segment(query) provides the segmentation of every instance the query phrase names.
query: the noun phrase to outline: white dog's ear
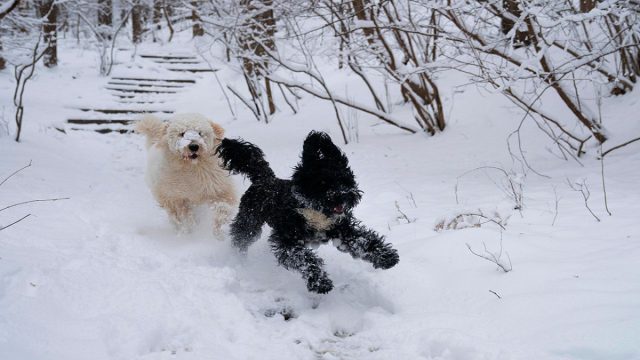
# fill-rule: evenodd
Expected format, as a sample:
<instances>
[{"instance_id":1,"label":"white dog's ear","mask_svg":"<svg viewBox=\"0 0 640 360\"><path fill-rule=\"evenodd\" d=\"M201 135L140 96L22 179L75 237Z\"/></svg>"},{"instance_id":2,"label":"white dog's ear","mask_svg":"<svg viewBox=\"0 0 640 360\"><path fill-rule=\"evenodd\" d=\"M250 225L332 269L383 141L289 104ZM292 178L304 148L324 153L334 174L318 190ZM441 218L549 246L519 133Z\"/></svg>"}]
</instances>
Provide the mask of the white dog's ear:
<instances>
[{"instance_id":1,"label":"white dog's ear","mask_svg":"<svg viewBox=\"0 0 640 360\"><path fill-rule=\"evenodd\" d=\"M213 131L217 140L222 140L224 137L225 130L218 124L212 122L211 125L213 129Z\"/></svg>"},{"instance_id":2,"label":"white dog's ear","mask_svg":"<svg viewBox=\"0 0 640 360\"><path fill-rule=\"evenodd\" d=\"M136 124L135 129L136 132L143 134L147 136L148 143L155 143L159 141L166 133L168 127L168 123L164 122L158 118L152 115L145 115L142 120L141 120Z\"/></svg>"}]
</instances>

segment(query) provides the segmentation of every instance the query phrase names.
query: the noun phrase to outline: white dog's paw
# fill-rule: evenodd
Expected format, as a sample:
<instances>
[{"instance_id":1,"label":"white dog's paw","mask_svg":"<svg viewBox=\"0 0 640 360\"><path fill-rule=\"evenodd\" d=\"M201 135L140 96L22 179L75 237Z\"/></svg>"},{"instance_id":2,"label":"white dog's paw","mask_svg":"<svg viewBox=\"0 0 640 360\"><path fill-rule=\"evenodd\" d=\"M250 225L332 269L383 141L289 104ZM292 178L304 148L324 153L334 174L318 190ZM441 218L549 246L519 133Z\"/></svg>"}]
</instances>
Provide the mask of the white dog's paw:
<instances>
[{"instance_id":1,"label":"white dog's paw","mask_svg":"<svg viewBox=\"0 0 640 360\"><path fill-rule=\"evenodd\" d=\"M196 224L194 216L190 214L183 217L179 217L171 216L172 222L178 235L186 235L190 234L193 230Z\"/></svg>"},{"instance_id":2,"label":"white dog's paw","mask_svg":"<svg viewBox=\"0 0 640 360\"><path fill-rule=\"evenodd\" d=\"M233 218L235 214L234 208L226 203L218 202L211 205L211 209L213 213L213 236L222 241L226 239L226 232L224 228L226 228Z\"/></svg>"}]
</instances>

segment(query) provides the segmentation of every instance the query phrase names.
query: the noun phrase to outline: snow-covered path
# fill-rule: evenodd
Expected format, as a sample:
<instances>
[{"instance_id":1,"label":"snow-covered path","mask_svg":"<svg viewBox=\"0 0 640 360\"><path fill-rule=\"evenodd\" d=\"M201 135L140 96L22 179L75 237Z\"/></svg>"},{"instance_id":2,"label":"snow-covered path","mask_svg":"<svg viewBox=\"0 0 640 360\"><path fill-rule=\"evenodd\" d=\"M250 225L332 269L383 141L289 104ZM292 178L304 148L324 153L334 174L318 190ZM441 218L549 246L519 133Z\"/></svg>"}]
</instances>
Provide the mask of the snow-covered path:
<instances>
[{"instance_id":1,"label":"snow-covered path","mask_svg":"<svg viewBox=\"0 0 640 360\"><path fill-rule=\"evenodd\" d=\"M0 187L0 207L24 200L69 196L69 200L18 207L0 213L0 224L30 212L34 215L0 233L0 359L571 359L640 359L640 244L638 179L640 155L626 152L607 160L608 194L614 217L604 215L598 161L585 160L586 166L548 160L548 153L531 152L529 160L552 180L530 175L523 181L525 205L522 218L499 188L500 176L483 170L461 179L455 192L457 176L481 165L510 167L503 141L485 142L490 135L503 139L509 131L503 124L509 120L475 114L473 104L485 101L471 93L454 113L449 131L435 138L404 135L361 118L359 143L344 146L365 196L356 214L368 225L387 236L400 253L400 265L383 272L326 246L318 249L337 288L326 296L309 294L297 275L277 266L263 238L242 260L226 242L213 238L205 215L193 234L178 236L144 184L144 140L136 135L106 135L73 132L66 135L48 129L50 117L65 118L43 98L33 104L22 144L13 143L9 137L0 138L0 179L32 160L34 164ZM289 176L308 129L328 130L338 142L339 134L327 105L308 101L298 116L283 116L267 126L248 117L232 121L216 85L196 87L182 98L177 110L204 112L223 124L231 137L241 136L262 146L278 176ZM478 228L435 232L438 220L477 209L510 218L504 231L490 223ZM483 243L495 251L501 244L512 260L514 270L506 274L468 252L466 242L480 252ZM585 209L581 196L567 187L565 177L577 180L587 177L592 193L590 203L602 220L599 224ZM67 72L45 74L33 84L33 94L45 93L46 84L67 79ZM411 221L399 218L396 202ZM237 177L238 189L248 186ZM554 187L559 201L556 217Z\"/></svg>"}]
</instances>

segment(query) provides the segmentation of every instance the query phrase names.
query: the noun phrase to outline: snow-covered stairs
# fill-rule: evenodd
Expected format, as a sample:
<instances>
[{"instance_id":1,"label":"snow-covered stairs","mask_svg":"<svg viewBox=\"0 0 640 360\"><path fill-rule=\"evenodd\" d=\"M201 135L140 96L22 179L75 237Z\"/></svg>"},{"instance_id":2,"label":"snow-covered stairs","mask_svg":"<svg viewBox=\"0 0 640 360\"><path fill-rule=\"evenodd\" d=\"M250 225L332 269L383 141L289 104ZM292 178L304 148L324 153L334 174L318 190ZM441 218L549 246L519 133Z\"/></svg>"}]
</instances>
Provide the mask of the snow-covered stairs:
<instances>
[{"instance_id":1,"label":"snow-covered stairs","mask_svg":"<svg viewBox=\"0 0 640 360\"><path fill-rule=\"evenodd\" d=\"M114 74L108 80L101 91L106 91L110 96L106 97L108 101L94 101L94 104L78 107L74 106L64 125L56 128L63 132L71 130L89 130L101 133L127 133L132 131L132 124L140 119L146 114L155 115L164 120L175 112L173 104L177 98L190 89L203 74L216 71L195 56L187 53L169 54L143 53L136 56L134 61L123 68L114 70Z\"/></svg>"}]
</instances>

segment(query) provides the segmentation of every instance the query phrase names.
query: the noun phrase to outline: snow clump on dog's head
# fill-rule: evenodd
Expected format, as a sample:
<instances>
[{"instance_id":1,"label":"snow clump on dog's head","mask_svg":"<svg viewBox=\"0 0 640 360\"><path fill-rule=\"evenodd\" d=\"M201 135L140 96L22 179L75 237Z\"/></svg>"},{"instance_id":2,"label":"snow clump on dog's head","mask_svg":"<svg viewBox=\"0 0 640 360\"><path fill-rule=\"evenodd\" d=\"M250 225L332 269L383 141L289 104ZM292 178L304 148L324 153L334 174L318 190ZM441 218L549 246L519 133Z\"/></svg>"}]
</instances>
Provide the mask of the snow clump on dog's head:
<instances>
[{"instance_id":1,"label":"snow clump on dog's head","mask_svg":"<svg viewBox=\"0 0 640 360\"><path fill-rule=\"evenodd\" d=\"M186 160L196 161L202 156L211 156L217 145L224 136L224 129L219 125L214 123L205 117L199 114L176 114L170 121L166 129L166 138L168 147L172 152Z\"/></svg>"}]
</instances>

